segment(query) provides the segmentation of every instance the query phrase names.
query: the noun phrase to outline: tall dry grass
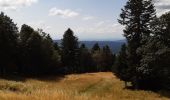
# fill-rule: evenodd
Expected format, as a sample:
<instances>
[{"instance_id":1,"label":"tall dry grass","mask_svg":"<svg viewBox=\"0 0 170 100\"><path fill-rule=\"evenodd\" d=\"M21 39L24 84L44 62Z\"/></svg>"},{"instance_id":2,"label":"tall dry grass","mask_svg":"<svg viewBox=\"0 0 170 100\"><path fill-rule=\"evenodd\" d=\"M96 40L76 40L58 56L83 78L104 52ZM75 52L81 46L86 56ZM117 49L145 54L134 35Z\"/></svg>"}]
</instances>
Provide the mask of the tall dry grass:
<instances>
[{"instance_id":1,"label":"tall dry grass","mask_svg":"<svg viewBox=\"0 0 170 100\"><path fill-rule=\"evenodd\" d=\"M86 73L88 74L72 75L68 75L63 78L64 79L53 78L53 80L46 80L27 79L26 81L22 82L9 81L0 79L0 100L170 100L170 98L168 98L164 97L159 94L147 91L135 91L131 90L123 89L124 86L122 81L118 80L112 73Z\"/></svg>"}]
</instances>

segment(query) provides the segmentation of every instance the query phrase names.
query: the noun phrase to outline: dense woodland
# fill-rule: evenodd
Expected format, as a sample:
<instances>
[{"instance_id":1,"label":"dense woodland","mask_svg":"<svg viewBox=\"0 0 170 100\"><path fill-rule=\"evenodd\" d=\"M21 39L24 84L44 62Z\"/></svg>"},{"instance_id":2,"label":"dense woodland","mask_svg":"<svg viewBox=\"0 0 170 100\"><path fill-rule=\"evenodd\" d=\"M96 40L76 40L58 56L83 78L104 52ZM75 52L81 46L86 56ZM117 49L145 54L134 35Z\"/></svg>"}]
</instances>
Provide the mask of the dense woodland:
<instances>
[{"instance_id":1,"label":"dense woodland","mask_svg":"<svg viewBox=\"0 0 170 100\"><path fill-rule=\"evenodd\" d=\"M118 77L127 83L127 82L131 82L134 89L150 89L154 90L163 89L170 89L170 12L166 13L161 16L156 16L156 11L153 2L153 0L128 0L127 3L122 10L122 13L120 14L119 23L125 26L124 31L124 36L125 36L127 40L127 44L124 44L117 58L116 65L114 68L113 72L115 72Z\"/></svg>"},{"instance_id":2,"label":"dense woodland","mask_svg":"<svg viewBox=\"0 0 170 100\"><path fill-rule=\"evenodd\" d=\"M6 15L2 12L0 15L0 72L1 76L12 74L21 75L54 75L63 74L80 73L91 72L112 71L122 80L126 82L124 83L131 82L133 89L150 89L154 90L163 89L170 89L170 12L165 14L160 17L156 16L156 11L152 0L128 0L120 15L119 23L125 26L124 35L127 39L127 43L122 46L121 51L117 54L113 54L110 49L107 45L101 48L96 42L92 49L88 49L85 44L80 44L78 38L71 29L66 30L61 41L61 44L55 43L52 39L49 34L45 33L42 29L35 30L30 26L23 24L20 31L19 31L16 24Z\"/></svg>"},{"instance_id":3,"label":"dense woodland","mask_svg":"<svg viewBox=\"0 0 170 100\"><path fill-rule=\"evenodd\" d=\"M91 72L106 71L110 71L114 61L114 57L115 57L112 53L110 49L107 45L101 48L100 48L98 44L96 43L92 49L90 50L84 45L86 44L79 44L78 38L76 37L71 29L69 29L64 33L63 38L61 41L61 44L56 43L58 42L53 42L53 41L49 34L45 33L42 29L35 30L31 27L27 25L22 25L21 29L19 32L15 23L6 15L2 12L0 15L0 57L1 61L0 66L0 71L1 75L15 74L22 75L38 75L61 74L78 73Z\"/></svg>"}]
</instances>

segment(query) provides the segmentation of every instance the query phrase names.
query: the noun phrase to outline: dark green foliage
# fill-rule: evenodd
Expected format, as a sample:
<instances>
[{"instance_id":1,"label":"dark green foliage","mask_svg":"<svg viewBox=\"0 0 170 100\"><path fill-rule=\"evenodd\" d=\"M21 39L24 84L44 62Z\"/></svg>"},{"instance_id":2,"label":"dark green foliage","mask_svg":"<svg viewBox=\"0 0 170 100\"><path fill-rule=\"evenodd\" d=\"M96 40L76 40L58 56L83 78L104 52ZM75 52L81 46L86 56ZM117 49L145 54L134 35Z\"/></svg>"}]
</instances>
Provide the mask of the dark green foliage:
<instances>
[{"instance_id":1,"label":"dark green foliage","mask_svg":"<svg viewBox=\"0 0 170 100\"><path fill-rule=\"evenodd\" d=\"M128 70L132 77L131 76L129 80L132 82L133 86L137 89L140 88L140 75L137 69L140 67L140 61L142 58L142 57L141 53L138 53L138 49L141 48L142 48L142 46L146 44L147 38L149 38L151 33L152 32L150 27L151 27L150 23L154 20L156 16L155 14L155 10L151 0L129 0L125 6L122 10L122 12L120 15L119 23L125 26L124 32L124 36L126 37L128 43L127 46L128 65Z\"/></svg>"},{"instance_id":2,"label":"dark green foliage","mask_svg":"<svg viewBox=\"0 0 170 100\"><path fill-rule=\"evenodd\" d=\"M115 60L114 56L111 51L108 45L107 45L103 47L102 54L102 68L103 66L102 71L111 71L111 69L114 63L114 58Z\"/></svg>"},{"instance_id":3,"label":"dark green foliage","mask_svg":"<svg viewBox=\"0 0 170 100\"><path fill-rule=\"evenodd\" d=\"M35 31L35 32L32 33L27 42L28 46L27 47L29 55L29 64L27 66L29 67L28 71L29 70L34 73L36 73L34 71L39 69L40 66L42 62L40 61L42 61L41 48L42 38L39 33Z\"/></svg>"},{"instance_id":4,"label":"dark green foliage","mask_svg":"<svg viewBox=\"0 0 170 100\"><path fill-rule=\"evenodd\" d=\"M19 33L18 30L16 26L9 17L5 16L2 12L0 15L0 59L1 61L0 66L0 70L3 75L4 71L7 74L30 75L45 75L56 74L79 73L91 72L104 71L110 71L112 65L114 61L114 56L111 51L109 47L110 46L104 46L102 50L97 43L96 43L92 49L93 50L88 50L84 44L82 44L79 48L79 45L78 38L76 37L71 29L68 29L63 36L63 38L60 47L57 43L53 43L53 41L49 34L45 33L42 29L38 29L38 31L36 31L31 27L25 24L24 25L23 24Z\"/></svg>"},{"instance_id":5,"label":"dark green foliage","mask_svg":"<svg viewBox=\"0 0 170 100\"><path fill-rule=\"evenodd\" d=\"M29 51L29 60L31 65L27 66L30 67L32 67L28 69L34 73L38 72L41 73L49 73L51 71L52 74L53 70L51 69L56 69L54 68L58 66L57 65L60 59L58 51L54 49L53 42L51 38L47 33L47 36L45 32L41 33L35 31L35 33L34 31L28 40L28 48L27 48Z\"/></svg>"},{"instance_id":6,"label":"dark green foliage","mask_svg":"<svg viewBox=\"0 0 170 100\"><path fill-rule=\"evenodd\" d=\"M78 38L75 36L74 35L73 31L70 29L69 29L64 33L63 38L61 44L61 51L62 49L61 55L62 65L63 63L64 67L68 68L66 69L69 70L71 73L76 72L77 72L78 67L79 63L78 56L79 58L79 47Z\"/></svg>"},{"instance_id":7,"label":"dark green foliage","mask_svg":"<svg viewBox=\"0 0 170 100\"><path fill-rule=\"evenodd\" d=\"M24 45L30 37L31 35L34 31L34 29L29 26L25 24L23 25L22 25L20 33L20 39L23 44Z\"/></svg>"},{"instance_id":8,"label":"dark green foliage","mask_svg":"<svg viewBox=\"0 0 170 100\"><path fill-rule=\"evenodd\" d=\"M163 14L160 18L156 18L155 11L154 7L152 3L152 0L129 0L123 10L120 16L122 18L119 20L120 24L125 25L125 27L124 34L127 39L127 47L123 44L122 49L117 58L116 65L114 69L114 71L118 77L126 82L127 81L131 82L135 89L150 89L154 90L163 89L170 89L170 35L170 13Z\"/></svg>"},{"instance_id":9,"label":"dark green foliage","mask_svg":"<svg viewBox=\"0 0 170 100\"><path fill-rule=\"evenodd\" d=\"M111 68L114 62L114 56L111 51L109 47L110 46L105 45L107 46L104 46L102 50L100 48L97 42L93 47L92 50L92 55L94 62L94 63L96 67L96 71L111 71Z\"/></svg>"},{"instance_id":10,"label":"dark green foliage","mask_svg":"<svg viewBox=\"0 0 170 100\"><path fill-rule=\"evenodd\" d=\"M16 25L8 16L4 15L5 14L1 12L0 15L0 62L1 60L0 64L0 68L1 74L4 74L6 69L8 68L6 67L12 67L12 66L14 67L15 66L17 50L17 45L18 35L18 31Z\"/></svg>"},{"instance_id":11,"label":"dark green foliage","mask_svg":"<svg viewBox=\"0 0 170 100\"><path fill-rule=\"evenodd\" d=\"M101 66L102 58L102 57L99 45L97 44L99 43L95 43L91 50L92 58L94 62L94 71L102 71L101 68L102 64Z\"/></svg>"},{"instance_id":12,"label":"dark green foliage","mask_svg":"<svg viewBox=\"0 0 170 100\"><path fill-rule=\"evenodd\" d=\"M103 67L102 64L103 59L102 55L102 51L98 50L96 51L92 54L92 55L94 62L95 66L95 70L97 73L97 71L101 72L103 70L102 67Z\"/></svg>"},{"instance_id":13,"label":"dark green foliage","mask_svg":"<svg viewBox=\"0 0 170 100\"><path fill-rule=\"evenodd\" d=\"M92 48L91 52L94 53L97 51L100 51L100 47L98 43L94 44L94 46Z\"/></svg>"},{"instance_id":14,"label":"dark green foliage","mask_svg":"<svg viewBox=\"0 0 170 100\"><path fill-rule=\"evenodd\" d=\"M51 73L54 71L51 69L55 69L55 66L56 68L60 59L58 51L56 50L55 49L53 42L53 41L50 36L51 35L44 33L46 32L40 31L34 31L34 29L29 26L24 24L21 29L20 36L20 43L19 41L20 50L19 48L20 53L18 65L18 72L20 73L24 73L39 74L52 72Z\"/></svg>"},{"instance_id":15,"label":"dark green foliage","mask_svg":"<svg viewBox=\"0 0 170 100\"><path fill-rule=\"evenodd\" d=\"M147 81L143 82L143 86L144 86L148 88L158 89L162 88L166 89L170 89L170 68L170 30L170 13L168 13L163 15L154 22L152 27L154 28L153 36L150 38L149 39L146 45L142 48L144 52L143 53L143 58L141 61L141 65L138 69L142 75L142 79Z\"/></svg>"},{"instance_id":16,"label":"dark green foliage","mask_svg":"<svg viewBox=\"0 0 170 100\"><path fill-rule=\"evenodd\" d=\"M117 56L114 69L112 70L115 72L116 76L120 78L122 80L126 82L127 80L127 82L131 80L129 80L131 76L129 75L127 61L128 63L127 56L127 48L125 44L123 45L122 46L121 50Z\"/></svg>"},{"instance_id":17,"label":"dark green foliage","mask_svg":"<svg viewBox=\"0 0 170 100\"><path fill-rule=\"evenodd\" d=\"M95 66L93 61L92 56L88 49L86 48L85 44L82 44L80 47L80 60L79 58L80 62L79 71L80 73L87 72L91 72L95 71Z\"/></svg>"},{"instance_id":18,"label":"dark green foliage","mask_svg":"<svg viewBox=\"0 0 170 100\"><path fill-rule=\"evenodd\" d=\"M29 45L28 44L28 40L29 40L31 36L34 31L34 29L29 26L25 24L23 26L22 24L21 30L19 36L19 53L18 51L19 58L18 56L19 60L17 63L18 67L18 72L21 73L23 72L23 68L29 66L30 62L30 58L31 60L28 47Z\"/></svg>"},{"instance_id":19,"label":"dark green foliage","mask_svg":"<svg viewBox=\"0 0 170 100\"><path fill-rule=\"evenodd\" d=\"M57 42L55 42L54 45L55 50L60 51L61 51L59 46Z\"/></svg>"},{"instance_id":20,"label":"dark green foliage","mask_svg":"<svg viewBox=\"0 0 170 100\"><path fill-rule=\"evenodd\" d=\"M53 44L53 41L49 34L43 33L44 34L43 39L41 44L42 48L41 46L42 57L42 61L41 66L45 67L44 68L44 70L48 71L52 70L50 71L53 72L52 69L56 69L58 66L60 59L59 53L57 49L56 51Z\"/></svg>"}]
</instances>

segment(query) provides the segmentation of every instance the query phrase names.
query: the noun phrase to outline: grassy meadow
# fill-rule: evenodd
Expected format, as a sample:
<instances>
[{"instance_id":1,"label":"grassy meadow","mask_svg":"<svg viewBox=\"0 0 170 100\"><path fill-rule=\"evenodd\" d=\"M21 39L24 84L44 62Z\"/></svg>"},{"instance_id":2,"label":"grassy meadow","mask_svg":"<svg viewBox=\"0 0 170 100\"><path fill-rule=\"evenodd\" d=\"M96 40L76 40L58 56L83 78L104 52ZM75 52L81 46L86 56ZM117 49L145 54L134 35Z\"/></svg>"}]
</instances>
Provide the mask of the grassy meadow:
<instances>
[{"instance_id":1,"label":"grassy meadow","mask_svg":"<svg viewBox=\"0 0 170 100\"><path fill-rule=\"evenodd\" d=\"M124 85L123 82L116 78L113 74L108 72L109 73L91 73L76 75L68 75L63 77L57 78L59 77L52 77L35 79L29 78L23 81L10 81L2 79L0 79L0 100L170 100L170 98L168 98L168 93L166 97L165 96L161 96L160 93L156 93L148 91L140 91L130 90L124 89Z\"/></svg>"}]
</instances>

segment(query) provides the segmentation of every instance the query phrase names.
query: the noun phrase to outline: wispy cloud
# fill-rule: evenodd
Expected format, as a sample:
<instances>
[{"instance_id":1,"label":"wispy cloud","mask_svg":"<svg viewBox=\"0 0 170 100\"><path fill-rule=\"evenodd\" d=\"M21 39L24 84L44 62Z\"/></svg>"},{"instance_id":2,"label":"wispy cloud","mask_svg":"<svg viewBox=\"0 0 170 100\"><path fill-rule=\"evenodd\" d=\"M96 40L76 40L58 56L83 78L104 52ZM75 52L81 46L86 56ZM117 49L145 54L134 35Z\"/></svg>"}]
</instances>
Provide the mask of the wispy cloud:
<instances>
[{"instance_id":1,"label":"wispy cloud","mask_svg":"<svg viewBox=\"0 0 170 100\"><path fill-rule=\"evenodd\" d=\"M94 38L102 39L106 38L105 37L113 39L115 38L119 39L117 38L121 38L123 37L122 33L123 35L123 32L119 30L123 30L123 28L120 24L116 23L112 23L114 22L107 20L109 21L105 20L107 21L99 21L90 25L81 27L80 25L80 27L78 26L74 28L75 32L79 34L81 36L83 36L83 38L88 38L90 36L97 36Z\"/></svg>"},{"instance_id":2,"label":"wispy cloud","mask_svg":"<svg viewBox=\"0 0 170 100\"><path fill-rule=\"evenodd\" d=\"M39 21L33 21L25 24L27 24L31 26L36 30L39 29L43 29L43 31L48 32L52 29L52 27L47 25L47 23L45 21L41 20Z\"/></svg>"},{"instance_id":3,"label":"wispy cloud","mask_svg":"<svg viewBox=\"0 0 170 100\"><path fill-rule=\"evenodd\" d=\"M31 5L38 2L38 0L0 0L0 9L7 10L11 9L9 10L13 9L11 10L17 10L15 9L28 6L32 6Z\"/></svg>"},{"instance_id":4,"label":"wispy cloud","mask_svg":"<svg viewBox=\"0 0 170 100\"><path fill-rule=\"evenodd\" d=\"M170 0L154 0L157 11L157 15L159 16L169 11L170 11Z\"/></svg>"},{"instance_id":5,"label":"wispy cloud","mask_svg":"<svg viewBox=\"0 0 170 100\"><path fill-rule=\"evenodd\" d=\"M91 20L95 18L96 17L90 16L86 16L82 18L84 21Z\"/></svg>"},{"instance_id":6,"label":"wispy cloud","mask_svg":"<svg viewBox=\"0 0 170 100\"><path fill-rule=\"evenodd\" d=\"M52 7L49 11L49 16L58 16L64 18L70 18L74 17L79 16L79 13L71 10L69 9L64 9L66 10L57 9L55 6L53 9Z\"/></svg>"}]
</instances>

